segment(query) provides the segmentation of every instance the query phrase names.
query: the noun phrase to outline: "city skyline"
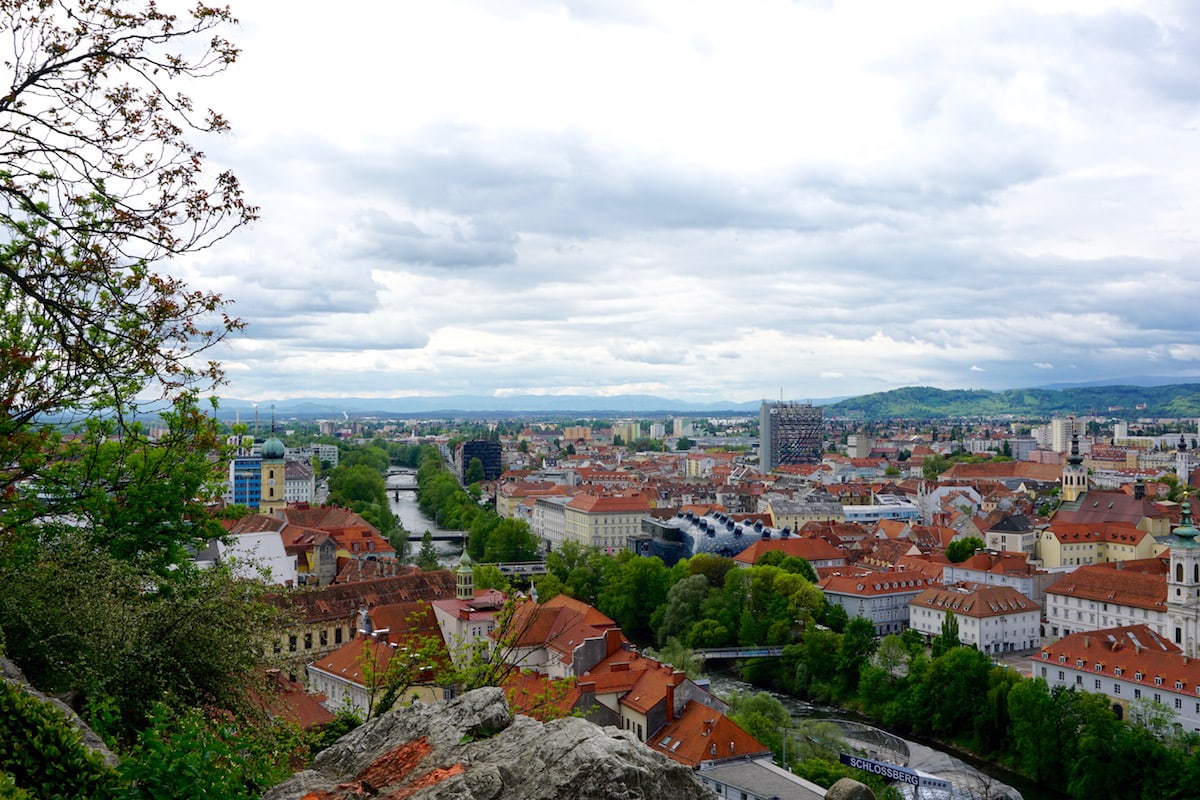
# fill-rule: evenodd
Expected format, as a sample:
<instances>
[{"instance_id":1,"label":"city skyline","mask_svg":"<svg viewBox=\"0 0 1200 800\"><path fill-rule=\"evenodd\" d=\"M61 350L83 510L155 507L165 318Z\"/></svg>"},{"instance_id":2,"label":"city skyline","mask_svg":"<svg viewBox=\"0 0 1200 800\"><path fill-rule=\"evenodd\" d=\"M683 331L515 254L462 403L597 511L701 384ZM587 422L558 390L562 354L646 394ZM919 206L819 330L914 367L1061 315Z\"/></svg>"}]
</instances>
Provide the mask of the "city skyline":
<instances>
[{"instance_id":1,"label":"city skyline","mask_svg":"<svg viewBox=\"0 0 1200 800\"><path fill-rule=\"evenodd\" d=\"M1198 296L1196 138L1200 65L1196 11L1184 4L1135 3L693 4L500 3L366 4L341 14L303 3L235 5L242 58L227 73L187 90L230 118L232 135L198 142L217 166L235 169L263 216L252 228L168 267L195 287L222 292L249 326L216 352L230 381L218 394L247 400L430 395L652 395L696 402L846 397L911 385L997 389L1150 375L1200 377L1200 345L1190 298Z\"/></svg>"}]
</instances>

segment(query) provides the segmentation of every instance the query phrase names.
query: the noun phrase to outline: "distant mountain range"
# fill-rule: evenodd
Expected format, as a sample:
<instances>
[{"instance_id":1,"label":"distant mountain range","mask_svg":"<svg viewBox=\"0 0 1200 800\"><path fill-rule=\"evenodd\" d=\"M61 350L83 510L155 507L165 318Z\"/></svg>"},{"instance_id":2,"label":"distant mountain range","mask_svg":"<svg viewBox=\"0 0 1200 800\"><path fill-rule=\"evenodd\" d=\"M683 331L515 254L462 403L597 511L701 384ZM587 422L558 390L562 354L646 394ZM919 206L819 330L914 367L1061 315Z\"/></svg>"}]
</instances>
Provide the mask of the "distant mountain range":
<instances>
[{"instance_id":1,"label":"distant mountain range","mask_svg":"<svg viewBox=\"0 0 1200 800\"><path fill-rule=\"evenodd\" d=\"M823 406L826 417L849 417L867 419L927 419L953 417L1045 417L1068 414L1096 415L1126 418L1153 416L1176 417L1200 417L1200 383L1158 385L1155 378L1139 377L1120 385L1074 384L1000 391L976 390L945 390L929 387L909 387L849 398L812 399L813 404ZM433 397L375 398L301 398L274 402L274 414L281 418L322 418L405 415L482 417L493 416L559 416L563 417L652 415L757 414L761 401L696 403L647 395L620 395L608 397L573 395L525 395L500 398L489 396L460 395ZM270 419L272 403L222 398L219 413L224 420L239 414L244 421L252 420L256 407L261 420Z\"/></svg>"},{"instance_id":2,"label":"distant mountain range","mask_svg":"<svg viewBox=\"0 0 1200 800\"><path fill-rule=\"evenodd\" d=\"M314 418L410 415L446 416L545 415L578 416L653 414L709 414L722 412L757 413L761 401L740 403L726 402L697 403L646 395L621 395L606 397L575 395L526 395L506 397L459 395L455 396L384 398L300 398L273 402L275 414L280 417ZM220 416L226 418L239 411L243 420L253 417L256 406L261 420L270 416L272 401L254 402L222 397L220 404Z\"/></svg>"}]
</instances>

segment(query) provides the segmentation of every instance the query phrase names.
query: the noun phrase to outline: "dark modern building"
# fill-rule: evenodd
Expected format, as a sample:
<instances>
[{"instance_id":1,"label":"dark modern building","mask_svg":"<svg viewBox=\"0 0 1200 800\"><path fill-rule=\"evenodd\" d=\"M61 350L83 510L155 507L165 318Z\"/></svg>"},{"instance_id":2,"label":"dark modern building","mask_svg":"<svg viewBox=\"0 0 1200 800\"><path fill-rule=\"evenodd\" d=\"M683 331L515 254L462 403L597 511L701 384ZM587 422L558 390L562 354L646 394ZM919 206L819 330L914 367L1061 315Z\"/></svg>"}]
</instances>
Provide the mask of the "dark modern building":
<instances>
[{"instance_id":1,"label":"dark modern building","mask_svg":"<svg viewBox=\"0 0 1200 800\"><path fill-rule=\"evenodd\" d=\"M485 480L492 481L498 479L503 472L502 457L502 446L498 441L484 440L471 440L463 443L459 448L456 461L459 469L459 478L462 479L472 460L478 458L482 464Z\"/></svg>"},{"instance_id":2,"label":"dark modern building","mask_svg":"<svg viewBox=\"0 0 1200 800\"><path fill-rule=\"evenodd\" d=\"M816 464L821 462L823 452L822 441L822 410L811 405L791 402L771 402L763 401L760 410L760 436L759 453L760 469L767 473L779 465L800 464Z\"/></svg>"}]
</instances>

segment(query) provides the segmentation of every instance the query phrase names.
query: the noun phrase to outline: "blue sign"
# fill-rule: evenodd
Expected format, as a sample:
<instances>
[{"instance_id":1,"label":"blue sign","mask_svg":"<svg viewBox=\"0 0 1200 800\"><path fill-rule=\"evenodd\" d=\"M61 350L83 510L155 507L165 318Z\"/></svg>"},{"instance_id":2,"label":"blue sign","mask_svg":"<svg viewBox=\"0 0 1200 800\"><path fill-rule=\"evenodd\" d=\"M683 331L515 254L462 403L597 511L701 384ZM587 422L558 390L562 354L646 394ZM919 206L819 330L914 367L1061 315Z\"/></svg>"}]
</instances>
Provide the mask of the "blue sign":
<instances>
[{"instance_id":1,"label":"blue sign","mask_svg":"<svg viewBox=\"0 0 1200 800\"><path fill-rule=\"evenodd\" d=\"M847 754L840 752L839 757L842 764L880 776L886 780L900 782L915 786L950 790L952 787L950 782L929 776L924 776L911 769L897 765L873 760Z\"/></svg>"},{"instance_id":2,"label":"blue sign","mask_svg":"<svg viewBox=\"0 0 1200 800\"><path fill-rule=\"evenodd\" d=\"M915 771L904 767L841 753L840 762L845 765L877 775L887 780L900 782L916 786L922 785L920 777Z\"/></svg>"}]
</instances>

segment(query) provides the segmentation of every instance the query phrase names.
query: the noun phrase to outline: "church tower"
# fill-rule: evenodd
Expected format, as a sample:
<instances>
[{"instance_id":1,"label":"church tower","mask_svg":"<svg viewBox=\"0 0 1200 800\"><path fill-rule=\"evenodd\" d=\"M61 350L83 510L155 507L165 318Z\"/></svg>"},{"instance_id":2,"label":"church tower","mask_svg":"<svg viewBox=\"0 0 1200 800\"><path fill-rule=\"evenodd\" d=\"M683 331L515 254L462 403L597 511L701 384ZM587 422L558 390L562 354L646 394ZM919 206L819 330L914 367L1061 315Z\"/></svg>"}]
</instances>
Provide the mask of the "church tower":
<instances>
[{"instance_id":1,"label":"church tower","mask_svg":"<svg viewBox=\"0 0 1200 800\"><path fill-rule=\"evenodd\" d=\"M1200 542L1196 539L1200 532L1192 524L1190 504L1185 497L1182 509L1182 521L1168 539L1170 550L1170 571L1167 577L1167 612L1169 628L1168 635L1188 656L1196 656L1196 643L1200 638Z\"/></svg>"},{"instance_id":2,"label":"church tower","mask_svg":"<svg viewBox=\"0 0 1200 800\"><path fill-rule=\"evenodd\" d=\"M265 442L262 447L261 486L259 513L270 514L287 507L285 484L285 446L279 439L272 437Z\"/></svg>"},{"instance_id":3,"label":"church tower","mask_svg":"<svg viewBox=\"0 0 1200 800\"><path fill-rule=\"evenodd\" d=\"M464 551L459 561L459 566L455 569L456 587L456 599L462 601L471 601L474 597L473 574L472 562L468 554Z\"/></svg>"},{"instance_id":4,"label":"church tower","mask_svg":"<svg viewBox=\"0 0 1200 800\"><path fill-rule=\"evenodd\" d=\"M1071 421L1072 429L1071 449L1062 473L1061 498L1063 503L1075 501L1079 496L1087 491L1087 471L1083 464L1083 460L1079 450L1078 432L1072 417Z\"/></svg>"}]
</instances>

